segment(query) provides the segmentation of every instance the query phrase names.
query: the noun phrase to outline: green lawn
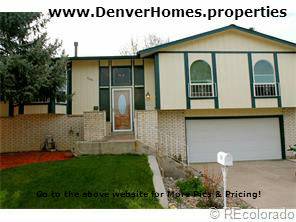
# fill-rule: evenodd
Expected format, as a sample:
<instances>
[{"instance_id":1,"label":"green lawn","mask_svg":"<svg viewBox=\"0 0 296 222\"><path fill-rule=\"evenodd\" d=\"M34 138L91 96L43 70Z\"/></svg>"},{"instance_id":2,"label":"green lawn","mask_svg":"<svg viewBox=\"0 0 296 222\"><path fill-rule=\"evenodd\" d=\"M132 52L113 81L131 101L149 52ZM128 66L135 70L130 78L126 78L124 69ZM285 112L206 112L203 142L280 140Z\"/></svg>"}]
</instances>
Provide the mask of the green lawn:
<instances>
[{"instance_id":1,"label":"green lawn","mask_svg":"<svg viewBox=\"0 0 296 222\"><path fill-rule=\"evenodd\" d=\"M0 171L0 208L161 208L157 199L150 194L154 191L152 179L152 174L147 160L147 156L141 155L103 155L99 156L85 156L69 160L34 164L3 170ZM113 197L113 194L126 192L145 192L149 193L149 197ZM76 194L76 196L71 195L65 196L65 192L69 195L69 191ZM44 197L37 197L41 190ZM92 194L91 198L88 194ZM60 197L55 196L60 194Z\"/></svg>"}]
</instances>

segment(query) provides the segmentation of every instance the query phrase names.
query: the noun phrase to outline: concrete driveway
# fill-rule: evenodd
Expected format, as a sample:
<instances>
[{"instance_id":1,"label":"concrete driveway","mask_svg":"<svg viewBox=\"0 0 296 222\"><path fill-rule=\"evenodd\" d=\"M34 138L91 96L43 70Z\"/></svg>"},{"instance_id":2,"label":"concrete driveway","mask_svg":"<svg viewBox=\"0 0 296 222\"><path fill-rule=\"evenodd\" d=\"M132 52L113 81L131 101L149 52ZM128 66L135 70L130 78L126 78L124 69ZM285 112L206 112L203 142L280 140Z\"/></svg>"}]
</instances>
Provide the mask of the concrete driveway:
<instances>
[{"instance_id":1,"label":"concrete driveway","mask_svg":"<svg viewBox=\"0 0 296 222\"><path fill-rule=\"evenodd\" d=\"M285 160L269 160L267 161L249 161L235 162L233 167L229 169L228 178L228 187L231 192L239 191L240 192L256 192L261 191L261 195L256 199L249 197L241 198L255 208L296 208L296 178L295 174L296 170L296 162ZM191 164L195 169L203 171L206 167L210 173L219 173L221 172L219 164L213 163L204 163L202 164Z\"/></svg>"}]
</instances>

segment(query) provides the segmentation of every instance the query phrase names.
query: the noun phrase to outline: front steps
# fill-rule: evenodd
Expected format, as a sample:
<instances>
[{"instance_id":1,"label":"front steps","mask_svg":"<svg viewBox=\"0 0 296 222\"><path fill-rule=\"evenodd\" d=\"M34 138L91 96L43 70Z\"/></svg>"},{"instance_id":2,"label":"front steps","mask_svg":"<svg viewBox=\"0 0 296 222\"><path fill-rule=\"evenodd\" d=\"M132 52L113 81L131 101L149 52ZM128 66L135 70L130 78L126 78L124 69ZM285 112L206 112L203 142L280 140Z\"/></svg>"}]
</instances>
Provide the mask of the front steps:
<instances>
[{"instance_id":1,"label":"front steps","mask_svg":"<svg viewBox=\"0 0 296 222\"><path fill-rule=\"evenodd\" d=\"M147 153L147 149L140 143L135 140L134 134L128 133L115 133L110 136L106 137L101 141L78 141L74 150L74 154L77 155L89 155L112 154L125 154L129 153L134 154L140 154Z\"/></svg>"},{"instance_id":2,"label":"front steps","mask_svg":"<svg viewBox=\"0 0 296 222\"><path fill-rule=\"evenodd\" d=\"M117 154L130 153L134 153L136 152L136 148L135 141L102 141L94 142L81 141L77 142L75 153L79 155L84 155L91 154L95 155L102 154Z\"/></svg>"}]
</instances>

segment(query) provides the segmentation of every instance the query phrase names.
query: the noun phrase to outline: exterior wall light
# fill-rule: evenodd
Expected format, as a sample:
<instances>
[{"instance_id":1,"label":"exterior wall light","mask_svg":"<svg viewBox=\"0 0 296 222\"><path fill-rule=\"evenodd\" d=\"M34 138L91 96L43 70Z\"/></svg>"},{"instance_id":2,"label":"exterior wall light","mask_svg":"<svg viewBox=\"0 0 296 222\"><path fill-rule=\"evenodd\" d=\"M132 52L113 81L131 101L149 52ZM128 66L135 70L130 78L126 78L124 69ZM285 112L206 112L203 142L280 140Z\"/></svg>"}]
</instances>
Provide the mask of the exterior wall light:
<instances>
[{"instance_id":1,"label":"exterior wall light","mask_svg":"<svg viewBox=\"0 0 296 222\"><path fill-rule=\"evenodd\" d=\"M149 92L147 92L145 96L147 100L150 100L151 98L151 96Z\"/></svg>"}]
</instances>

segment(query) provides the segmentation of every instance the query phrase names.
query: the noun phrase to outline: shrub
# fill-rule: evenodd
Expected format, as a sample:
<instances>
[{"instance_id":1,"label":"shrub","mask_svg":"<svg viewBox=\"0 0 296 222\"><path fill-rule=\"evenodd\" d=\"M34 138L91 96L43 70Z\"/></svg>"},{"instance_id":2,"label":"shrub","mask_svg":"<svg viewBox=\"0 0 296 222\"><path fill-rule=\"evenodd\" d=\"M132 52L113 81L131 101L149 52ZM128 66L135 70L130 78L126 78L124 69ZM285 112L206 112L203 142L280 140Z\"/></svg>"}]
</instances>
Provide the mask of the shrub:
<instances>
[{"instance_id":1,"label":"shrub","mask_svg":"<svg viewBox=\"0 0 296 222\"><path fill-rule=\"evenodd\" d=\"M175 184L179 187L181 194L188 196L193 196L199 194L201 194L205 192L205 189L200 178L198 177L194 177L185 180L179 181Z\"/></svg>"},{"instance_id":2,"label":"shrub","mask_svg":"<svg viewBox=\"0 0 296 222\"><path fill-rule=\"evenodd\" d=\"M203 186L207 194L212 194L205 197L200 198L199 202L197 203L197 207L202 208L223 208L222 200L224 200L221 198L217 198L216 193L218 191L220 191L220 186L222 179L222 178L221 174L209 174L208 170L206 168L203 173Z\"/></svg>"}]
</instances>

